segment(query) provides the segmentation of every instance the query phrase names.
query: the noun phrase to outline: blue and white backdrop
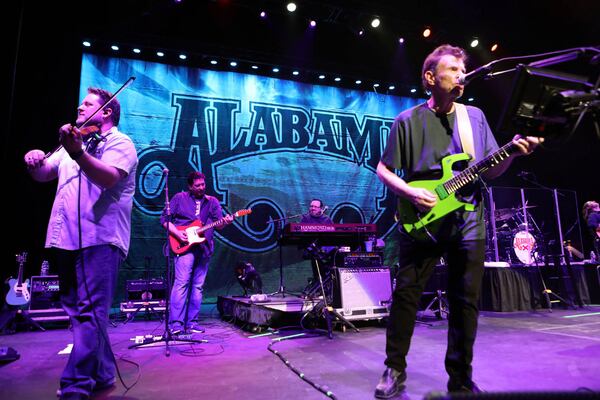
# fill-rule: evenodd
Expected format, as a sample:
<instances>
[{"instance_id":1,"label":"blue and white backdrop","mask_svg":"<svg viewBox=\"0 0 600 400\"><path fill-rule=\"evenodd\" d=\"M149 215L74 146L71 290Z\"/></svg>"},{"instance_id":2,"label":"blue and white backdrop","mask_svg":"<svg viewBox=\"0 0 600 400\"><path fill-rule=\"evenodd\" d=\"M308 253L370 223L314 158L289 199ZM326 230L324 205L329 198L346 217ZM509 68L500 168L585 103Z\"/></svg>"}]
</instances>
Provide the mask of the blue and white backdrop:
<instances>
[{"instance_id":1,"label":"blue and white backdrop","mask_svg":"<svg viewBox=\"0 0 600 400\"><path fill-rule=\"evenodd\" d=\"M185 176L192 170L202 171L206 175L207 193L218 197L225 212L232 213L240 209L251 208L254 212L216 233L216 248L205 289L205 296L240 293L233 275L233 266L240 260L253 262L263 278L266 290L276 290L279 285L279 250L271 220L306 212L311 199L320 197L329 208L328 213L336 223L376 222L380 238L391 239L394 228L394 198L377 179L375 170L395 116L401 111L417 103L418 99L324 86L248 74L208 70L143 61L84 54L80 90L82 99L89 86L101 87L114 92L132 75L136 81L119 96L122 107L120 130L129 135L135 144L139 158L134 205L130 254L120 276L122 289L126 279L143 278L145 268L149 268L151 277L163 276L165 263L162 255L165 233L158 222L165 200L165 180L161 171L169 169L169 191L171 195L186 188ZM282 249L284 284L288 290L301 290L311 273L309 263L302 260L299 249L293 247ZM387 262L393 261L393 253L387 251Z\"/></svg>"}]
</instances>

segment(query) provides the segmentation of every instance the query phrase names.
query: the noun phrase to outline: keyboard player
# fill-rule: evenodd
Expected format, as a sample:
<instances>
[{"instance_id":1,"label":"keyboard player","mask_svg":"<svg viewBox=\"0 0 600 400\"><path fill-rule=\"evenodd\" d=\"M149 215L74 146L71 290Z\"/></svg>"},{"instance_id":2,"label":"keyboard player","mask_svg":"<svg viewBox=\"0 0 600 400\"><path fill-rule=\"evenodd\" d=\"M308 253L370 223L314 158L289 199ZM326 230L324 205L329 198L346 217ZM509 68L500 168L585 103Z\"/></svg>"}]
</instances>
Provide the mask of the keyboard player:
<instances>
[{"instance_id":1,"label":"keyboard player","mask_svg":"<svg viewBox=\"0 0 600 400\"><path fill-rule=\"evenodd\" d=\"M333 256L338 247L328 246L319 246L317 242L311 244L304 249L303 258L311 260L312 271L313 275L312 280L303 293L310 296L318 287L319 281L317 266L317 261L321 270L321 275L324 280L330 272L333 265ZM329 216L325 215L327 208L321 199L313 198L310 203L309 212L302 215L300 223L312 224L329 225L334 223Z\"/></svg>"}]
</instances>

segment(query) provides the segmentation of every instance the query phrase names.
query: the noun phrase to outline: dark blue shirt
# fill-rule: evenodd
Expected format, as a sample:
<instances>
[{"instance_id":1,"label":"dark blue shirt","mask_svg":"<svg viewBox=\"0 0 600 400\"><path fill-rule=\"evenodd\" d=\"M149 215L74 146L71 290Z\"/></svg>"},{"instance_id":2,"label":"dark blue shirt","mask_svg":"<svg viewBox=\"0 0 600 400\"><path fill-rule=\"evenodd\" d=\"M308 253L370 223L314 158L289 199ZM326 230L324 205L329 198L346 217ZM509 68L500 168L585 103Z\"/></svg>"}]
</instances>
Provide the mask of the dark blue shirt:
<instances>
[{"instance_id":1,"label":"dark blue shirt","mask_svg":"<svg viewBox=\"0 0 600 400\"><path fill-rule=\"evenodd\" d=\"M198 220L204 225L218 220L222 218L222 209L217 199L212 196L206 195L201 199L197 199L188 192L177 193L170 201L171 217L171 223L176 226L186 226ZM214 242L213 238L214 228L204 232L204 235L207 240L201 244L210 256L214 252ZM166 223L166 208L161 215L161 224Z\"/></svg>"}]
</instances>

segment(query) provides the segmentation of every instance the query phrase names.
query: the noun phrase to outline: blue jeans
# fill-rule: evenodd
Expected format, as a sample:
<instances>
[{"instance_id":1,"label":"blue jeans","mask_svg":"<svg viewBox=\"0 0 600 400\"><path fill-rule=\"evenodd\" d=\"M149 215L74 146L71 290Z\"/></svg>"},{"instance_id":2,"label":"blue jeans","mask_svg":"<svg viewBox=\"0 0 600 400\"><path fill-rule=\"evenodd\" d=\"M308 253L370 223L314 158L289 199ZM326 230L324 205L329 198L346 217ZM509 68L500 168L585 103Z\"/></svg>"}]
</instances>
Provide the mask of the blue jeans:
<instances>
[{"instance_id":1,"label":"blue jeans","mask_svg":"<svg viewBox=\"0 0 600 400\"><path fill-rule=\"evenodd\" d=\"M62 306L69 316L73 331L73 347L66 366L61 377L60 385L62 393L75 392L90 394L94 387L108 384L115 381L115 369L114 360L108 337L107 329L109 312L115 289L118 270L124 259L122 251L113 245L99 245L73 251L56 249L56 262L60 278L60 289Z\"/></svg>"},{"instance_id":2,"label":"blue jeans","mask_svg":"<svg viewBox=\"0 0 600 400\"><path fill-rule=\"evenodd\" d=\"M175 277L170 299L170 319L169 324L172 329L181 329L189 326L197 321L202 301L203 287L207 273L210 259L202 245L197 245L188 252L175 258Z\"/></svg>"}]
</instances>

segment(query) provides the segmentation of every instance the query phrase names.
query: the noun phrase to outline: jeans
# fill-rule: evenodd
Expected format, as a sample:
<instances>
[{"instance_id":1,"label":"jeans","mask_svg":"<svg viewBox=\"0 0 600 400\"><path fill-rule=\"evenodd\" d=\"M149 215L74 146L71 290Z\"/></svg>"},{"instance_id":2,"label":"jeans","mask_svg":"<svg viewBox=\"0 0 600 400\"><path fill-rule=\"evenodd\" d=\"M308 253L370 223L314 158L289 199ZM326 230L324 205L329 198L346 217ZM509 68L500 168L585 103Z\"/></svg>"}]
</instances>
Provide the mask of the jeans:
<instances>
[{"instance_id":1,"label":"jeans","mask_svg":"<svg viewBox=\"0 0 600 400\"><path fill-rule=\"evenodd\" d=\"M445 255L448 265L448 284L447 293L449 306L448 329L448 340L445 364L451 382L456 385L470 385L472 376L473 347L476 335L478 314L478 303L481 285L485 252L485 240L463 240L459 238L451 239L441 243L419 243L401 233L399 253L400 253L400 268L397 276L386 336L386 365L400 371L406 370L406 359L414 329L419 299L430 276L441 255Z\"/></svg>"},{"instance_id":2,"label":"jeans","mask_svg":"<svg viewBox=\"0 0 600 400\"><path fill-rule=\"evenodd\" d=\"M74 251L55 249L56 262L60 279L60 290L62 306L70 318L73 332L73 347L60 381L61 393L74 392L90 394L96 385L100 386L115 382L115 367L113 355L108 337L107 328L109 320L109 313L115 289L118 270L124 259L122 251L113 245L98 245Z\"/></svg>"},{"instance_id":3,"label":"jeans","mask_svg":"<svg viewBox=\"0 0 600 400\"><path fill-rule=\"evenodd\" d=\"M203 246L197 245L188 252L175 258L175 277L170 299L170 319L169 324L172 329L180 329L191 325L198 320L202 299L203 287L208 270L210 258Z\"/></svg>"}]
</instances>

